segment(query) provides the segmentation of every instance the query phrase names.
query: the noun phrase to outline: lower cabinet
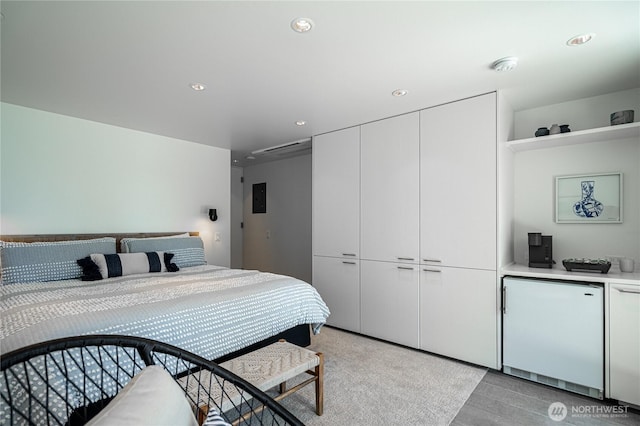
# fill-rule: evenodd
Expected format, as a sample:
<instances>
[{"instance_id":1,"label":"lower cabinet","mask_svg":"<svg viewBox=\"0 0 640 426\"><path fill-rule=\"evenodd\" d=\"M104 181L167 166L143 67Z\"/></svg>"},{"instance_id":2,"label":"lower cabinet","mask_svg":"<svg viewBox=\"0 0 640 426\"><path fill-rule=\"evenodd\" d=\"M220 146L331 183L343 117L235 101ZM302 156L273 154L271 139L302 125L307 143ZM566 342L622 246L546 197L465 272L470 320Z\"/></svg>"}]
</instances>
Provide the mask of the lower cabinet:
<instances>
[{"instance_id":1,"label":"lower cabinet","mask_svg":"<svg viewBox=\"0 0 640 426\"><path fill-rule=\"evenodd\" d=\"M313 256L313 285L319 293L329 308L330 314L326 324L354 332L360 332L360 272L359 260L354 259Z\"/></svg>"},{"instance_id":2,"label":"lower cabinet","mask_svg":"<svg viewBox=\"0 0 640 426\"><path fill-rule=\"evenodd\" d=\"M609 291L609 397L631 404L640 405L640 286L628 285L610 284Z\"/></svg>"},{"instance_id":3,"label":"lower cabinet","mask_svg":"<svg viewBox=\"0 0 640 426\"><path fill-rule=\"evenodd\" d=\"M498 315L497 290L497 273L493 271L420 265L420 349L491 368L498 368L498 342L497 319Z\"/></svg>"},{"instance_id":4,"label":"lower cabinet","mask_svg":"<svg viewBox=\"0 0 640 426\"><path fill-rule=\"evenodd\" d=\"M417 348L419 343L419 272L418 265L400 264L389 262L361 260L361 329L363 334L408 346Z\"/></svg>"},{"instance_id":5,"label":"lower cabinet","mask_svg":"<svg viewBox=\"0 0 640 426\"><path fill-rule=\"evenodd\" d=\"M327 324L343 329L491 368L498 368L498 331L497 274L493 271L396 263L390 262L314 256L313 261L313 284L331 311Z\"/></svg>"}]
</instances>

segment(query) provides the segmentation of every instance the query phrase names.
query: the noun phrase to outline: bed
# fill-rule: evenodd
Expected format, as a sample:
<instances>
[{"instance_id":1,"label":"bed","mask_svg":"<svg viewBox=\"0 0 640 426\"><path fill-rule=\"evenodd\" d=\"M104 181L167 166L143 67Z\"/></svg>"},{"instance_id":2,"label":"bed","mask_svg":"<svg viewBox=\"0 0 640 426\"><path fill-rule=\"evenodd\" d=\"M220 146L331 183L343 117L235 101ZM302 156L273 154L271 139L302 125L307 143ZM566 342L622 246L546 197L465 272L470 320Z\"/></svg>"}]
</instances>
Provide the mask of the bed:
<instances>
[{"instance_id":1,"label":"bed","mask_svg":"<svg viewBox=\"0 0 640 426\"><path fill-rule=\"evenodd\" d=\"M0 254L3 284L0 288L0 353L4 354L42 341L80 335L111 334L148 338L176 346L210 360L220 361L283 336L309 344L309 332L318 333L329 314L329 310L315 289L309 284L294 278L276 274L245 270L237 270L205 264L202 240L196 233L158 234L62 235L38 236L0 236ZM86 268L77 269L77 260L90 258L96 267L100 260L107 263L117 255L122 274L114 276L108 275L92 281L83 281L87 276ZM156 272L138 273L126 263L138 253L156 253L147 255L150 269L153 262L160 262L162 268Z\"/></svg>"}]
</instances>

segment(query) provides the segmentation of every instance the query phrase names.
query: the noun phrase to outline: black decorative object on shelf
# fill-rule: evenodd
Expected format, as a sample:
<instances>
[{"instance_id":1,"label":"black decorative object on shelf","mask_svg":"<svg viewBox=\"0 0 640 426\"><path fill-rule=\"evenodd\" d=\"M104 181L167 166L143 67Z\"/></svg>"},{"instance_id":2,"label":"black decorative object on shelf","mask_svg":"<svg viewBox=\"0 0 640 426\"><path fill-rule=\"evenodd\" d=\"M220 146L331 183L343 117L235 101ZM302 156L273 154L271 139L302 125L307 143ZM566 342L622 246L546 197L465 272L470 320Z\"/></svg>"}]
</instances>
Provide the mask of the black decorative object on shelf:
<instances>
[{"instance_id":1,"label":"black decorative object on shelf","mask_svg":"<svg viewBox=\"0 0 640 426\"><path fill-rule=\"evenodd\" d=\"M537 137L549 135L549 129L545 127L541 127L540 129L539 127L535 133L536 138Z\"/></svg>"},{"instance_id":2,"label":"black decorative object on shelf","mask_svg":"<svg viewBox=\"0 0 640 426\"><path fill-rule=\"evenodd\" d=\"M614 112L610 116L610 122L612 126L614 125L625 124L634 122L634 110L625 110L623 111Z\"/></svg>"},{"instance_id":3,"label":"black decorative object on shelf","mask_svg":"<svg viewBox=\"0 0 640 426\"><path fill-rule=\"evenodd\" d=\"M571 132L571 131L568 124L562 124L564 125L560 125L560 132L563 133Z\"/></svg>"}]
</instances>

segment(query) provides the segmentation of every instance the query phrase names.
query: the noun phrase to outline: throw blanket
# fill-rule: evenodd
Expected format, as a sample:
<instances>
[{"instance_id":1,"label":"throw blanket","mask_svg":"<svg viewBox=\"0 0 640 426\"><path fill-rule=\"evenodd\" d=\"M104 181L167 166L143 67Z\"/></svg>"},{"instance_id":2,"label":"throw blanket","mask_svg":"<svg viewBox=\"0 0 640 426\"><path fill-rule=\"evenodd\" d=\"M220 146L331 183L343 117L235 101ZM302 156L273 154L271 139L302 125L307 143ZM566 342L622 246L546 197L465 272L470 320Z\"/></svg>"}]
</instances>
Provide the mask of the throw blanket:
<instances>
[{"instance_id":1,"label":"throw blanket","mask_svg":"<svg viewBox=\"0 0 640 426\"><path fill-rule=\"evenodd\" d=\"M287 276L244 270L234 270L213 266L198 266L184 269L177 273L161 273L133 275L92 282L73 280L39 283L5 285L0 288L0 349L3 354L34 343L67 336L94 334L118 334L144 337L168 343L210 359L215 359L301 324L311 324L314 333L318 333L329 314L329 310L315 289L307 283Z\"/></svg>"}]
</instances>

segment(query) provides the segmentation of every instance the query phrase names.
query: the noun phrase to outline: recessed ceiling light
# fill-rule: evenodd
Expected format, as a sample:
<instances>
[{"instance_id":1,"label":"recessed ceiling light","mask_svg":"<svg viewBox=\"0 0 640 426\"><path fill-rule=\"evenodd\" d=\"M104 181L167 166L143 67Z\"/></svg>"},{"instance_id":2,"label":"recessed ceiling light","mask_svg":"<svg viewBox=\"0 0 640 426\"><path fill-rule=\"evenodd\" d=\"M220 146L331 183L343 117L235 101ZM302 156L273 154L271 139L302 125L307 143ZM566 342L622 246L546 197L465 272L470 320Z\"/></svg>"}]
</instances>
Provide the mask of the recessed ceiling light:
<instances>
[{"instance_id":1,"label":"recessed ceiling light","mask_svg":"<svg viewBox=\"0 0 640 426\"><path fill-rule=\"evenodd\" d=\"M190 86L193 90L198 91L204 91L206 88L207 87L203 84L199 83L191 83Z\"/></svg>"},{"instance_id":2,"label":"recessed ceiling light","mask_svg":"<svg viewBox=\"0 0 640 426\"><path fill-rule=\"evenodd\" d=\"M596 35L593 33L586 33L588 34L583 34L575 36L568 40L566 43L569 46L576 46L584 44L591 40Z\"/></svg>"},{"instance_id":3,"label":"recessed ceiling light","mask_svg":"<svg viewBox=\"0 0 640 426\"><path fill-rule=\"evenodd\" d=\"M506 57L495 61L492 65L492 67L495 71L500 72L509 71L515 68L518 64L518 57Z\"/></svg>"},{"instance_id":4,"label":"recessed ceiling light","mask_svg":"<svg viewBox=\"0 0 640 426\"><path fill-rule=\"evenodd\" d=\"M404 89L397 89L392 92L392 95L396 97L400 97L404 96L408 94L408 91Z\"/></svg>"},{"instance_id":5,"label":"recessed ceiling light","mask_svg":"<svg viewBox=\"0 0 640 426\"><path fill-rule=\"evenodd\" d=\"M302 120L299 120L294 123L298 126L302 126L306 125L306 121Z\"/></svg>"},{"instance_id":6,"label":"recessed ceiling light","mask_svg":"<svg viewBox=\"0 0 640 426\"><path fill-rule=\"evenodd\" d=\"M310 31L314 25L312 20L308 18L295 18L291 23L291 28L295 31L300 33L304 33Z\"/></svg>"}]
</instances>

